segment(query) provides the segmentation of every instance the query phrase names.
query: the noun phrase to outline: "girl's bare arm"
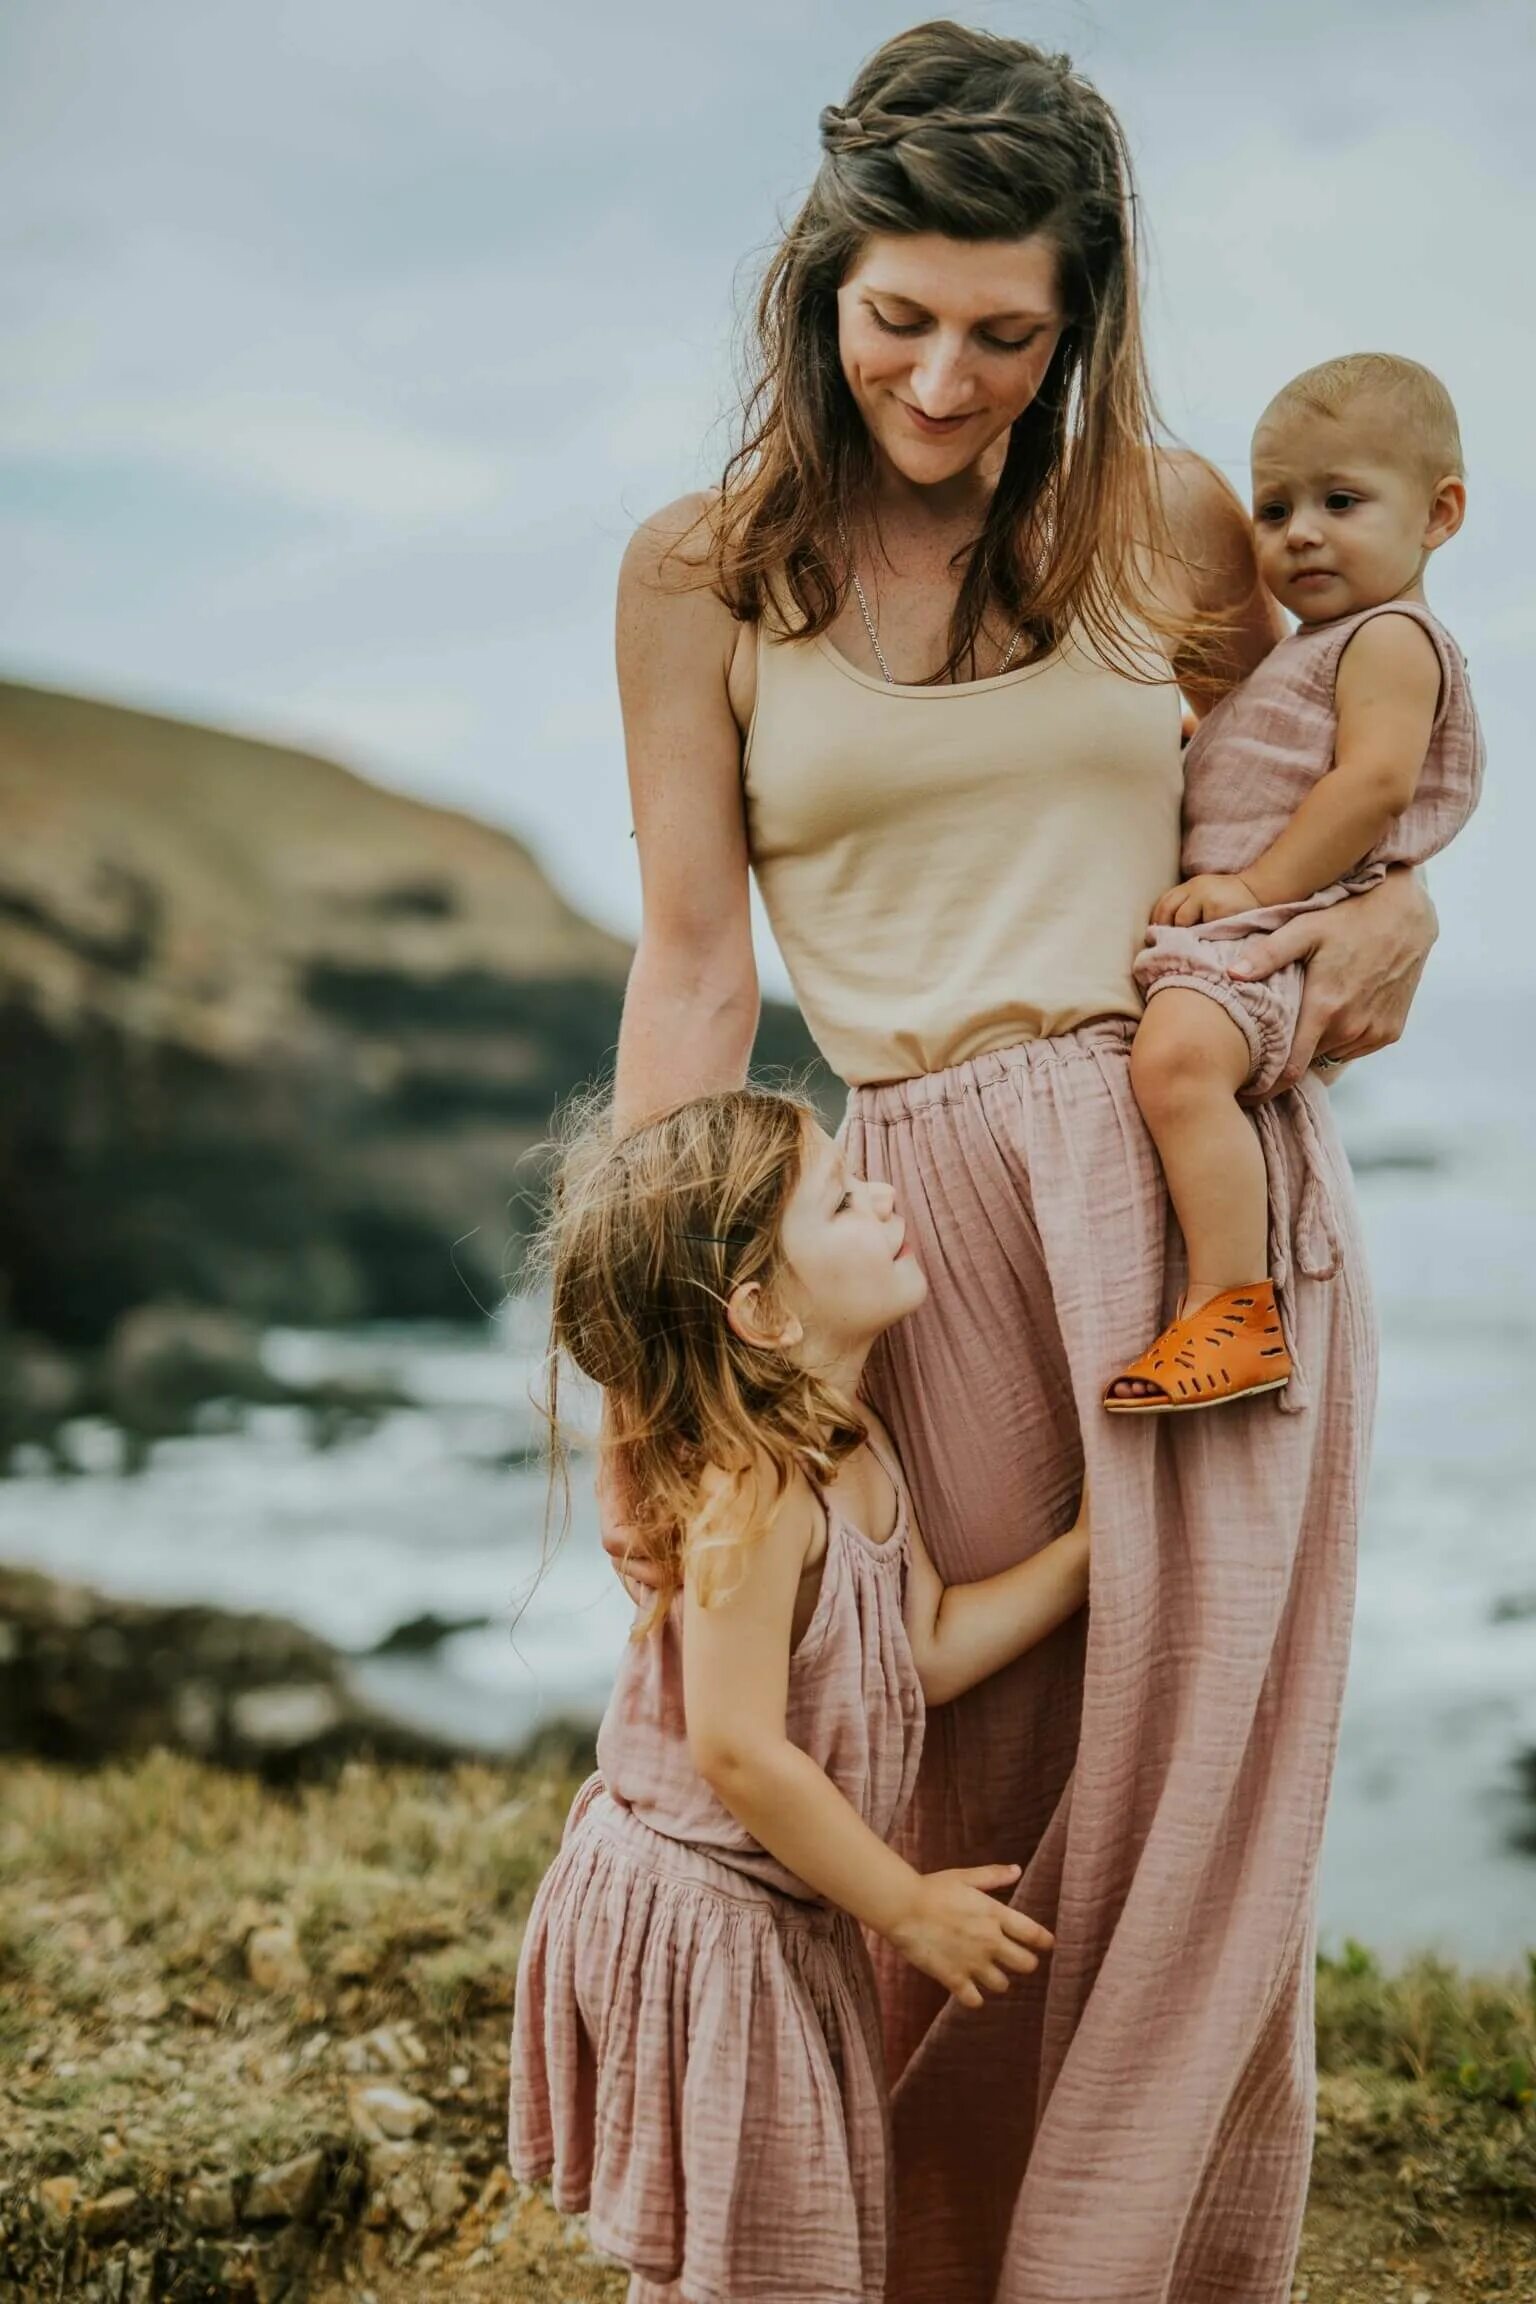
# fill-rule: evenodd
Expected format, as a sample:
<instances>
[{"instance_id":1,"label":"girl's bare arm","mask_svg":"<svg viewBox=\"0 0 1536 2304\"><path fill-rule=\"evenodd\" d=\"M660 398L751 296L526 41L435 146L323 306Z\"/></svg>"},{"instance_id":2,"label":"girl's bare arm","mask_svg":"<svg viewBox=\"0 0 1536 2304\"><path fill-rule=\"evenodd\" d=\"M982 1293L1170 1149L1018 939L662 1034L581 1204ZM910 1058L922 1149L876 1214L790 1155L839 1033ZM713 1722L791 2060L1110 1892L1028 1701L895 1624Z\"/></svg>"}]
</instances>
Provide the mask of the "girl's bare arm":
<instances>
[{"instance_id":1,"label":"girl's bare arm","mask_svg":"<svg viewBox=\"0 0 1536 2304\"><path fill-rule=\"evenodd\" d=\"M820 1519L813 1499L804 1491L785 1500L768 1529L741 1549L736 1589L703 1606L693 1572L686 1578L683 1608L684 1693L691 1755L698 1770L747 1830L799 1878L873 1928L889 1933L915 1889L918 1875L864 1823L816 1762L786 1739L786 1715L793 1615L802 1571Z\"/></svg>"},{"instance_id":2,"label":"girl's bare arm","mask_svg":"<svg viewBox=\"0 0 1536 2304\"><path fill-rule=\"evenodd\" d=\"M1040 1924L996 1901L992 1892L1014 1886L1020 1866L1000 1864L922 1876L871 1830L815 1761L786 1737L786 1714L794 1606L808 1551L821 1526L820 1509L803 1489L784 1501L770 1527L745 1547L735 1588L703 1607L693 1572L685 1583L683 1609L684 1692L691 1755L702 1776L755 1839L808 1886L887 1938L902 1954L972 2007L1033 1969L1053 1938Z\"/></svg>"},{"instance_id":3,"label":"girl's bare arm","mask_svg":"<svg viewBox=\"0 0 1536 2304\"><path fill-rule=\"evenodd\" d=\"M1089 1592L1089 1524L1086 1492L1074 1527L1023 1561L988 1579L945 1587L915 1527L912 1531L905 1622L927 1703L939 1705L964 1692L1042 1640L1082 1606Z\"/></svg>"}]
</instances>

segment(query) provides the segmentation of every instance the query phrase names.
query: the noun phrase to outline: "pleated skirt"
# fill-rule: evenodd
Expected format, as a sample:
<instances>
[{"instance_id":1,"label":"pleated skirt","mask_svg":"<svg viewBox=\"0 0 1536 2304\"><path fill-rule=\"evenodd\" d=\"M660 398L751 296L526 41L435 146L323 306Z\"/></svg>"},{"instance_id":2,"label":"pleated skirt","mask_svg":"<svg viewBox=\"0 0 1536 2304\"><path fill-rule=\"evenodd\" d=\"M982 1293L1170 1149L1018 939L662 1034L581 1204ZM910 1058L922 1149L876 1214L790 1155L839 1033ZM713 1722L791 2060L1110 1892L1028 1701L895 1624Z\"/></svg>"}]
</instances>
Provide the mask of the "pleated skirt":
<instances>
[{"instance_id":1,"label":"pleated skirt","mask_svg":"<svg viewBox=\"0 0 1536 2304\"><path fill-rule=\"evenodd\" d=\"M558 2207L588 2214L592 2244L632 2269L634 2297L723 2304L882 2304L890 2213L888 2112L873 1975L858 1926L842 1912L794 1899L653 1830L615 1802L594 1776L577 1796L557 1858L535 1898L520 1957L513 2033L509 2136L512 2171L523 2181L551 2180Z\"/></svg>"}]
</instances>

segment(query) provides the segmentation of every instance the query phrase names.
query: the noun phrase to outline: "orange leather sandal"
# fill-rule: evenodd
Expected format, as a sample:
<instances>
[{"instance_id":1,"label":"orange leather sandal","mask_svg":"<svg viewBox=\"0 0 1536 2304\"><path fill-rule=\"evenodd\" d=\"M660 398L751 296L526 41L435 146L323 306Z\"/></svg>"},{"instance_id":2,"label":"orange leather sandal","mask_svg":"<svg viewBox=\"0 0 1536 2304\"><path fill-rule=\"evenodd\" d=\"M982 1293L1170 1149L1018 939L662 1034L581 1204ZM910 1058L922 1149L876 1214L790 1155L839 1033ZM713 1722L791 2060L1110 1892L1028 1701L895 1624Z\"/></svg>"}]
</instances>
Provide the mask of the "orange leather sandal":
<instances>
[{"instance_id":1,"label":"orange leather sandal","mask_svg":"<svg viewBox=\"0 0 1536 2304\"><path fill-rule=\"evenodd\" d=\"M1158 1385L1162 1396L1114 1396L1111 1387L1103 1394L1103 1407L1113 1413L1160 1414L1212 1407L1282 1389L1293 1371L1277 1312L1272 1281L1266 1280L1219 1293L1186 1317L1176 1318L1144 1355L1131 1363L1114 1382L1133 1378Z\"/></svg>"}]
</instances>

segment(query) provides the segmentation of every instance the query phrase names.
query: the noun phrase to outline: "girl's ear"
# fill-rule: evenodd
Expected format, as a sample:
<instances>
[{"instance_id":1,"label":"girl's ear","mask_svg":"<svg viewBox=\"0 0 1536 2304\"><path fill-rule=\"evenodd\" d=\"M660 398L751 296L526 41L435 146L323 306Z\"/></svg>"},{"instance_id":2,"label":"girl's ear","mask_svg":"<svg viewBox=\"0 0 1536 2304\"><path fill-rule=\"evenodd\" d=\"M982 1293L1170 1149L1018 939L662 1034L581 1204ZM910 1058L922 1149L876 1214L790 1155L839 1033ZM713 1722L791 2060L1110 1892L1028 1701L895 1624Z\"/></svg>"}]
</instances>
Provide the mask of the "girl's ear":
<instances>
[{"instance_id":1,"label":"girl's ear","mask_svg":"<svg viewBox=\"0 0 1536 2304\"><path fill-rule=\"evenodd\" d=\"M788 1349L802 1340L804 1331L800 1320L793 1313L775 1327L770 1321L759 1282L739 1282L726 1301L726 1319L733 1332L748 1345L764 1349Z\"/></svg>"}]
</instances>

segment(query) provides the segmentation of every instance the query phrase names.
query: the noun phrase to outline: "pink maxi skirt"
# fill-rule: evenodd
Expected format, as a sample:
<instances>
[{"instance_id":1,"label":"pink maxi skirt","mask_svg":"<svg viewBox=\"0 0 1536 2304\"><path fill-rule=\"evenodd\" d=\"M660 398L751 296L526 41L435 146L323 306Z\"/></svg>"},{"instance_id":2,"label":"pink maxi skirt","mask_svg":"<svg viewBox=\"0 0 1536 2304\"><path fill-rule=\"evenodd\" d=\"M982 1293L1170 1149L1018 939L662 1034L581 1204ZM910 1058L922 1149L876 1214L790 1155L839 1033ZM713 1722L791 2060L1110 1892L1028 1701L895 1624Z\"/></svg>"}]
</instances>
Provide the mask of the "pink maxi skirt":
<instances>
[{"instance_id":1,"label":"pink maxi skirt","mask_svg":"<svg viewBox=\"0 0 1536 2304\"><path fill-rule=\"evenodd\" d=\"M1073 1520L1085 1462L1093 1493L1092 1606L1005 1672L931 1715L922 1772L900 1845L924 1869L1013 1859L1026 1868L1015 1901L1057 1934L1040 1972L973 2014L876 1946L894 2109L896 2214L890 2304L1286 2304L1299 2239L1314 2128L1314 1887L1349 1648L1356 1538L1375 1392L1376 1338L1347 1165L1318 1080L1256 1109L1270 1180L1273 1271L1296 1374L1284 1393L1198 1415L1122 1420L1102 1411L1101 1389L1171 1316L1184 1261L1156 1156L1130 1091L1130 1023L1111 1019L909 1080L853 1090L842 1135L857 1168L892 1182L932 1292L919 1312L881 1342L865 1381L898 1440L926 1542L948 1580L981 1578L1040 1547Z\"/></svg>"}]
</instances>

